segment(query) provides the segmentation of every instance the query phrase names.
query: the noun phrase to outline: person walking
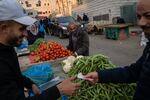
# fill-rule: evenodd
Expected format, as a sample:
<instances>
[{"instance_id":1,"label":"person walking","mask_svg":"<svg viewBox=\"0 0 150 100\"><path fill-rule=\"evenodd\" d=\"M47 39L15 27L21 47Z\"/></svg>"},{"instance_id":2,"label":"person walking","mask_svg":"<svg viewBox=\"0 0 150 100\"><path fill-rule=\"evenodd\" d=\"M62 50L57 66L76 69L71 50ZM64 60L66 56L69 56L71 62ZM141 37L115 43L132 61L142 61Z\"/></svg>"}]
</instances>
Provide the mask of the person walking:
<instances>
[{"instance_id":1,"label":"person walking","mask_svg":"<svg viewBox=\"0 0 150 100\"><path fill-rule=\"evenodd\" d=\"M80 15L77 15L77 20L80 24L82 21L82 17L81 19Z\"/></svg>"},{"instance_id":2,"label":"person walking","mask_svg":"<svg viewBox=\"0 0 150 100\"><path fill-rule=\"evenodd\" d=\"M84 24L88 23L89 21L89 20L88 16L84 13L83 14L83 18L82 18L84 22Z\"/></svg>"}]
</instances>

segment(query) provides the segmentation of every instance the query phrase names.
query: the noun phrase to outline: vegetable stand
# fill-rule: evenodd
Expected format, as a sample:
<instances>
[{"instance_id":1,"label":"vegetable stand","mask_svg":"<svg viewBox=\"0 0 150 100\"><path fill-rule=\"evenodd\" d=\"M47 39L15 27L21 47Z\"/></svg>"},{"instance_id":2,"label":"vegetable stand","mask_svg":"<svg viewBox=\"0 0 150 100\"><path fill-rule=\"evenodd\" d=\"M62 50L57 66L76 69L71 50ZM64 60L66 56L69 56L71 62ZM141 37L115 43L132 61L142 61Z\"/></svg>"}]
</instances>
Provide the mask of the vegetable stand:
<instances>
[{"instance_id":1,"label":"vegetable stand","mask_svg":"<svg viewBox=\"0 0 150 100\"><path fill-rule=\"evenodd\" d=\"M81 84L81 87L80 92L76 92L78 93L74 96L69 96L69 100L132 100L133 95L135 91L135 84L111 84L113 83L105 84L99 84L91 85L86 81L79 79L78 79L74 82L77 82ZM49 63L53 65L55 75L60 76L66 76L64 77L70 76L74 76L78 74L79 72L84 73L88 73L99 69L103 70L104 69L108 69L115 68L115 65L112 64L111 61L109 61L108 57L107 57L103 55L99 54L97 55L89 56L85 57L77 58L74 63L73 66L70 71L66 74L65 75L60 64L61 61L65 59L63 58L52 61L48 61ZM22 68L20 69L24 70L32 65L31 64L27 64L30 66ZM40 62L43 63L45 62ZM38 62L37 64L39 64Z\"/></svg>"},{"instance_id":2,"label":"vegetable stand","mask_svg":"<svg viewBox=\"0 0 150 100\"><path fill-rule=\"evenodd\" d=\"M46 76L44 76L37 75L37 77L31 76L30 78L38 85L41 91L43 91L59 83L64 80L67 76L64 72L61 65L61 61L65 59L66 58L59 58L55 60L44 61L42 62L34 63L30 63L30 61L27 56L21 56L23 57L18 57L21 69L21 70L23 73L31 68L33 68L33 65L35 68L35 65L37 69L38 65L47 64L48 64L50 69L52 69L52 72L51 71L49 72L49 70L45 70L45 71L43 70L42 71ZM33 96L33 92L24 93L27 95L25 96ZM34 70L34 73L38 72L42 72L40 71L38 70L36 70L38 71ZM53 73L53 77L49 76L50 75L51 75L51 73ZM50 81L45 82L43 81L48 80ZM41 84L37 84L38 83L37 82L42 84L40 85ZM43 67L42 65L42 69L43 69L44 65ZM32 72L30 71L32 74L33 72L32 70ZM50 73L50 74L45 74L48 73ZM64 97L66 96L61 96ZM39 79L38 77L39 76Z\"/></svg>"},{"instance_id":3,"label":"vegetable stand","mask_svg":"<svg viewBox=\"0 0 150 100\"><path fill-rule=\"evenodd\" d=\"M81 83L81 87L80 92L79 92L74 96L69 97L69 100L130 100L134 99L132 98L135 91L135 84L115 84L111 83L105 84L97 84L93 85L89 84L89 82L79 79L77 79L76 82ZM99 54L97 55L89 56L80 58L75 61L74 66L69 72L68 75L71 76L77 75L79 72L82 73L87 73L92 72L98 70L111 69L117 67L110 62L112 61L109 61L108 57L107 57L103 55Z\"/></svg>"},{"instance_id":4,"label":"vegetable stand","mask_svg":"<svg viewBox=\"0 0 150 100\"><path fill-rule=\"evenodd\" d=\"M40 38L38 39L34 42L35 43L31 45L30 44L28 48L30 52L30 54L25 56L19 57L18 56L19 60L19 61L21 68L22 71L27 69L29 67L33 65L44 63L50 63L56 71L59 69L60 65L59 63L65 58L73 54L72 53L72 52L63 47L62 45L56 42L52 41L44 41L44 40Z\"/></svg>"}]
</instances>

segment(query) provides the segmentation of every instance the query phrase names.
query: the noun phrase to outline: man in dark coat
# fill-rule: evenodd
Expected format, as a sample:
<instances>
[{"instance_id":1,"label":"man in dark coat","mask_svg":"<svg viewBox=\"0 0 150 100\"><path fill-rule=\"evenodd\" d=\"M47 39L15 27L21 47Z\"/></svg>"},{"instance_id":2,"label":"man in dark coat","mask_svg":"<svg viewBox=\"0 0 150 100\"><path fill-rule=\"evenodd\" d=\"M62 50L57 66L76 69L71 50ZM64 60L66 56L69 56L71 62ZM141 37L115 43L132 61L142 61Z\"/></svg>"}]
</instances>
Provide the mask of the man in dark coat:
<instances>
[{"instance_id":1,"label":"man in dark coat","mask_svg":"<svg viewBox=\"0 0 150 100\"><path fill-rule=\"evenodd\" d=\"M65 80L61 83L56 86L53 87L48 89L41 94L40 95L40 91L36 85L28 78L22 75L20 69L17 56L15 50L14 51L14 46L18 46L22 41L25 36L27 35L26 31L26 27L29 25L33 24L36 20L28 16L23 12L23 8L18 4L16 0L0 0L0 91L0 100L57 100L60 96L60 92L66 95L72 95L77 90L78 90L80 85L76 83L72 83L71 81L72 81L76 78L70 78ZM35 96L31 97L25 97L24 92L24 87L25 87L32 90L34 92Z\"/></svg>"},{"instance_id":2,"label":"man in dark coat","mask_svg":"<svg viewBox=\"0 0 150 100\"><path fill-rule=\"evenodd\" d=\"M67 50L68 49L74 52L74 54L86 56L90 55L89 54L89 40L88 33L85 31L87 30L85 30L80 27L75 23L73 22L72 24L71 22L68 26L69 36L69 45L67 46Z\"/></svg>"},{"instance_id":3,"label":"man in dark coat","mask_svg":"<svg viewBox=\"0 0 150 100\"><path fill-rule=\"evenodd\" d=\"M128 66L121 68L112 69L104 70L100 70L96 72L92 72L87 74L85 77L94 79L90 82L97 83L95 82L104 83L135 83L137 84L136 91L133 98L135 100L150 100L150 96L149 92L150 88L150 42L148 42L146 47L144 51L142 56L134 63L129 66ZM143 29L148 40L150 40L150 0L138 0L137 7L137 12L138 22L139 26Z\"/></svg>"},{"instance_id":4,"label":"man in dark coat","mask_svg":"<svg viewBox=\"0 0 150 100\"><path fill-rule=\"evenodd\" d=\"M83 21L88 22L89 20L88 16L84 13L83 14Z\"/></svg>"}]
</instances>

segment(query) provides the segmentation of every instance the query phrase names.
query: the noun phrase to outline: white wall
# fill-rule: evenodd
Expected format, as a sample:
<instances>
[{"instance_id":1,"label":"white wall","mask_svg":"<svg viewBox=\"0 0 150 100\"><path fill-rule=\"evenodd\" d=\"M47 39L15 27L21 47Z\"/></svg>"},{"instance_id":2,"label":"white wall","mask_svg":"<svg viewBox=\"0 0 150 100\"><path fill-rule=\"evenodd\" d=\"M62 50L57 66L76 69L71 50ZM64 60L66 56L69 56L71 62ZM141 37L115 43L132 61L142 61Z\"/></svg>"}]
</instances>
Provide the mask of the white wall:
<instances>
[{"instance_id":1,"label":"white wall","mask_svg":"<svg viewBox=\"0 0 150 100\"><path fill-rule=\"evenodd\" d=\"M109 14L110 16L110 20L114 17L120 16L120 6L126 5L130 5L137 1L138 0L92 0L91 2L84 4L73 9L73 12L80 15L81 16L84 14L82 13L87 13L91 21L93 19L93 15L94 16L105 14Z\"/></svg>"}]
</instances>

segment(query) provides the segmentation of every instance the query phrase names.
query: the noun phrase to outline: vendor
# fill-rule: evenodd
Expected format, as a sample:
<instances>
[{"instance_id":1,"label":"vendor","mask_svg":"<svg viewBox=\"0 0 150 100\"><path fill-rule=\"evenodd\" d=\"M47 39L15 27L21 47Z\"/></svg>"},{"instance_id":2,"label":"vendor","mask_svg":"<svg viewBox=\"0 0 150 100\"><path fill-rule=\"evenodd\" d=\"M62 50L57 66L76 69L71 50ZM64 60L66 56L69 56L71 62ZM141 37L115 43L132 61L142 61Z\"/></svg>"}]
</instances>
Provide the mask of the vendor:
<instances>
[{"instance_id":1,"label":"vendor","mask_svg":"<svg viewBox=\"0 0 150 100\"><path fill-rule=\"evenodd\" d=\"M27 32L28 34L27 38L29 45L33 44L36 40L36 39L40 38L44 38L44 34L39 32L38 28L35 23L33 24L27 28Z\"/></svg>"},{"instance_id":2,"label":"vendor","mask_svg":"<svg viewBox=\"0 0 150 100\"><path fill-rule=\"evenodd\" d=\"M71 23L68 25L69 37L69 43L67 47L67 49L72 51L73 53L74 51L74 55L79 55L88 56L89 54L89 39L88 34L85 30L80 27L75 23Z\"/></svg>"}]
</instances>

